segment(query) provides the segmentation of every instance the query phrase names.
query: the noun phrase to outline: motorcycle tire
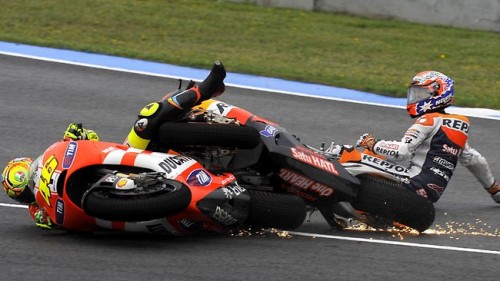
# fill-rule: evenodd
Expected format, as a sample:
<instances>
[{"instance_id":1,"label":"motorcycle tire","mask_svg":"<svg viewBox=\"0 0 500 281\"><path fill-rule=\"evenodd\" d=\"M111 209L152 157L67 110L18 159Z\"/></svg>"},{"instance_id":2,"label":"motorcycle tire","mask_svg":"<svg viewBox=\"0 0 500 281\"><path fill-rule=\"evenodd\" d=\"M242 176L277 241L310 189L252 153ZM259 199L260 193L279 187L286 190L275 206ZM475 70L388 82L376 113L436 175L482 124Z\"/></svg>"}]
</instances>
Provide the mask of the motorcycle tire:
<instances>
[{"instance_id":1,"label":"motorcycle tire","mask_svg":"<svg viewBox=\"0 0 500 281\"><path fill-rule=\"evenodd\" d=\"M282 230L292 230L297 228L302 225L306 217L306 206L304 201L299 196L291 194L274 193L256 190L247 190L250 194L250 210L248 222L253 228L274 228Z\"/></svg>"},{"instance_id":2,"label":"motorcycle tire","mask_svg":"<svg viewBox=\"0 0 500 281\"><path fill-rule=\"evenodd\" d=\"M191 201L191 192L187 186L179 182L173 182L168 183L170 191L152 194L139 194L132 196L116 196L116 190L105 188L97 188L92 190L86 195L82 201L82 206L85 212L89 215L104 220L129 222L146 221L154 219L163 218L179 213L187 207Z\"/></svg>"},{"instance_id":3,"label":"motorcycle tire","mask_svg":"<svg viewBox=\"0 0 500 281\"><path fill-rule=\"evenodd\" d=\"M258 131L251 127L227 124L188 123L166 122L160 126L158 133L159 139L162 145L173 148L187 146L215 146L235 148L246 149L250 149L256 147L260 142L260 135Z\"/></svg>"},{"instance_id":4,"label":"motorcycle tire","mask_svg":"<svg viewBox=\"0 0 500 281\"><path fill-rule=\"evenodd\" d=\"M435 209L433 204L429 200L410 191L405 189L397 183L380 177L365 175L359 177L361 183L361 187L355 200L352 205L356 210L380 217L414 229L420 232L422 232L429 228L433 223L435 218Z\"/></svg>"}]
</instances>

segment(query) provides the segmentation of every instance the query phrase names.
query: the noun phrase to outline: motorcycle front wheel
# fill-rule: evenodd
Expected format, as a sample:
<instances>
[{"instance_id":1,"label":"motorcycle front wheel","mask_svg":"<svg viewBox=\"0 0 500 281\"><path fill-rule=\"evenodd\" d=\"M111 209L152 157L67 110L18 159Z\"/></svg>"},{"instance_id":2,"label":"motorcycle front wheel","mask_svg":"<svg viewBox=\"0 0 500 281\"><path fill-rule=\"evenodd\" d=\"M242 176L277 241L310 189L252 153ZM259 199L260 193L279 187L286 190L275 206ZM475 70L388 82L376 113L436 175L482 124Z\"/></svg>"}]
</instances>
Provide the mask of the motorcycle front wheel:
<instances>
[{"instance_id":1,"label":"motorcycle front wheel","mask_svg":"<svg viewBox=\"0 0 500 281\"><path fill-rule=\"evenodd\" d=\"M191 192L187 186L182 183L172 180L165 179L164 182L160 183L156 186L151 186L133 190L133 192L122 191L114 189L97 187L90 190L85 194L82 200L82 205L83 209L88 215L105 220L116 221L134 222L139 221L146 221L154 219L163 218L176 214L187 208L191 201Z\"/></svg>"},{"instance_id":2,"label":"motorcycle front wheel","mask_svg":"<svg viewBox=\"0 0 500 281\"><path fill-rule=\"evenodd\" d=\"M435 209L433 204L429 200L410 191L405 189L399 184L381 177L366 175L359 176L361 182L361 186L355 200L351 205L357 210L387 220L392 221L398 224L412 228L420 232L422 232L429 228L433 223L435 218Z\"/></svg>"}]
</instances>

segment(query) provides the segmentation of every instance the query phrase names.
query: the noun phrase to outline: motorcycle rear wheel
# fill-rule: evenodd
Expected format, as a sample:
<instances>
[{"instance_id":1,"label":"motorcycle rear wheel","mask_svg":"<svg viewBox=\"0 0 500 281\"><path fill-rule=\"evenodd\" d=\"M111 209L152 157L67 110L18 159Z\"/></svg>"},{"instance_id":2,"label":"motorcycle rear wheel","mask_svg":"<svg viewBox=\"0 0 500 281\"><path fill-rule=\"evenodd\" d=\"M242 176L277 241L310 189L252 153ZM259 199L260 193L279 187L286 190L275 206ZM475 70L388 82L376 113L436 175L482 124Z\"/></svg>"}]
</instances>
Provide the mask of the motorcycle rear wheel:
<instances>
[{"instance_id":1,"label":"motorcycle rear wheel","mask_svg":"<svg viewBox=\"0 0 500 281\"><path fill-rule=\"evenodd\" d=\"M246 149L250 149L256 147L260 142L260 136L258 131L251 127L223 124L191 123L186 123L166 122L159 127L158 134L159 138L162 145L173 148L193 145L202 146L216 146Z\"/></svg>"},{"instance_id":2,"label":"motorcycle rear wheel","mask_svg":"<svg viewBox=\"0 0 500 281\"><path fill-rule=\"evenodd\" d=\"M85 212L89 215L103 220L133 222L164 218L178 213L185 209L191 203L191 192L187 186L177 181L169 180L166 183L167 190L163 192L152 192L145 190L142 195L139 191L135 190L135 195L120 196L119 191L108 188L95 188L89 191L84 197L82 201L82 206Z\"/></svg>"},{"instance_id":3,"label":"motorcycle rear wheel","mask_svg":"<svg viewBox=\"0 0 500 281\"><path fill-rule=\"evenodd\" d=\"M422 232L429 228L433 223L435 218L435 210L433 204L425 198L405 189L396 183L380 177L364 175L359 177L361 181L361 187L355 200L352 205L356 210L380 217L412 228L420 232Z\"/></svg>"},{"instance_id":4,"label":"motorcycle rear wheel","mask_svg":"<svg viewBox=\"0 0 500 281\"><path fill-rule=\"evenodd\" d=\"M282 230L292 230L297 228L302 225L306 217L306 206L304 201L299 196L291 194L277 193L254 190L248 190L251 196L249 217L247 223L251 225L254 228L274 228Z\"/></svg>"}]
</instances>

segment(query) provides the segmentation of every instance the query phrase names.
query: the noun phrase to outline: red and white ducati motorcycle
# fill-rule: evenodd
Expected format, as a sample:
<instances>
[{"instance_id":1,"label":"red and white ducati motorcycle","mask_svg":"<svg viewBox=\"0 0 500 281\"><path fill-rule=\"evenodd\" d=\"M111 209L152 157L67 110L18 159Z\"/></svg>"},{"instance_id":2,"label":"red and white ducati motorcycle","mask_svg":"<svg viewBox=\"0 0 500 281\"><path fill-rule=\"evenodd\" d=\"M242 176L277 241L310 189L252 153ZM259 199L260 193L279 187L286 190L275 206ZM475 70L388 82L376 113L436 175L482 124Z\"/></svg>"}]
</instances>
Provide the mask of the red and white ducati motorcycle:
<instances>
[{"instance_id":1,"label":"red and white ducati motorcycle","mask_svg":"<svg viewBox=\"0 0 500 281\"><path fill-rule=\"evenodd\" d=\"M306 215L305 205L298 196L287 194L277 194L260 191L250 191L237 184L235 176L229 173L213 173L205 168L193 158L185 155L155 152L135 149L116 143L83 140L81 141L62 141L54 143L35 161L36 169L30 186L34 192L37 204L46 211L53 222L63 229L82 231L92 231L100 229L108 229L125 231L179 234L187 234L203 232L221 232L242 227L272 227L286 229L293 229L301 225Z\"/></svg>"}]
</instances>

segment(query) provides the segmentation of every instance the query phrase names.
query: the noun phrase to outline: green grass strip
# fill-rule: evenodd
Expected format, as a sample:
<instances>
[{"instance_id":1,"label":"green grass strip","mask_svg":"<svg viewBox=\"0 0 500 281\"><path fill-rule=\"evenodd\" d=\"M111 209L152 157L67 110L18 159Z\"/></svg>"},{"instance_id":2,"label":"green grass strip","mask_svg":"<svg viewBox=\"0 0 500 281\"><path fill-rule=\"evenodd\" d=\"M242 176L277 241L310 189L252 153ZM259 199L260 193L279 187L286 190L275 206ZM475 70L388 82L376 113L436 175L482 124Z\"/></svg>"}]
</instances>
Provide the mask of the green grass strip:
<instances>
[{"instance_id":1,"label":"green grass strip","mask_svg":"<svg viewBox=\"0 0 500 281\"><path fill-rule=\"evenodd\" d=\"M259 6L252 4L202 0L0 0L0 40L5 41L115 55L194 67L209 68L213 60L222 60L231 72L246 73L329 85L400 97L405 97L407 84L416 73L425 70L435 70L443 72L455 80L456 105L500 109L500 33L406 23L401 21L372 19L327 13Z\"/></svg>"}]
</instances>

